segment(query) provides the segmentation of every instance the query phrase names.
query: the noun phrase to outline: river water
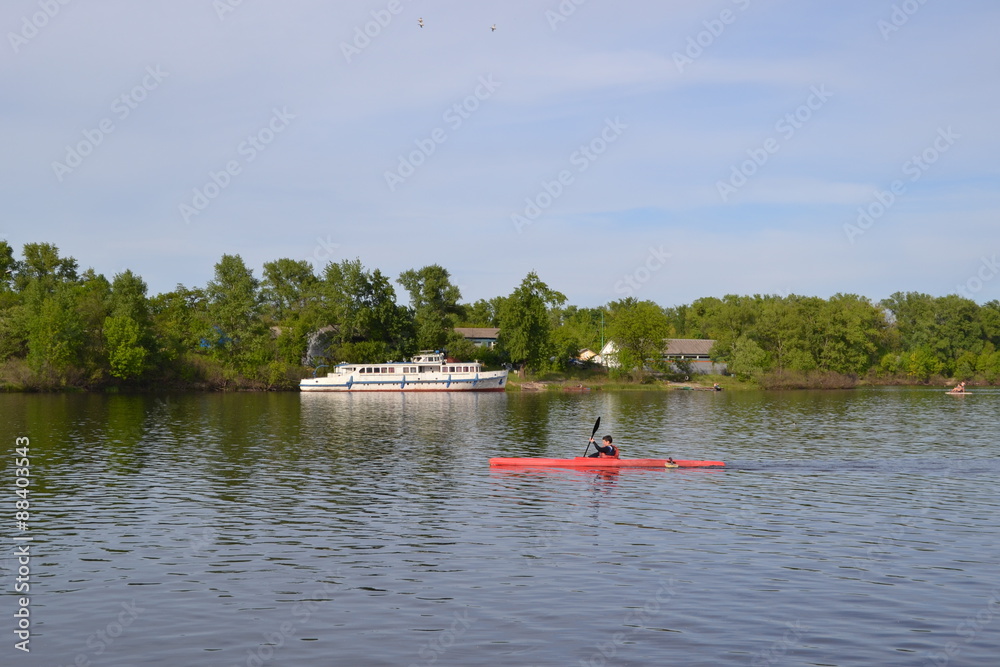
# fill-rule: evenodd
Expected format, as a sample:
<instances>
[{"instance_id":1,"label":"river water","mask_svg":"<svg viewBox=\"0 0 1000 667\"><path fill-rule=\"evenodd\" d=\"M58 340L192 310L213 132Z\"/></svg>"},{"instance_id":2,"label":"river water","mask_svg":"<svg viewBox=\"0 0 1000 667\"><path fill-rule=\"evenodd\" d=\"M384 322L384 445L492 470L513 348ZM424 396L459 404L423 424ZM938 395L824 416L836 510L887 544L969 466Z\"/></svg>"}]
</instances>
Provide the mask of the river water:
<instances>
[{"instance_id":1,"label":"river water","mask_svg":"<svg viewBox=\"0 0 1000 667\"><path fill-rule=\"evenodd\" d=\"M594 392L583 394L191 394L164 396L0 395L0 435L4 444L0 620L0 665L162 665L166 666L385 665L1000 665L1000 445L997 424L1000 391L951 398L939 390L890 388L834 392ZM727 469L626 470L608 474L568 470L501 471L488 468L489 456L580 456L597 416L626 456L726 460ZM30 486L18 486L23 455L30 459ZM16 455L17 438L27 438L28 450Z\"/></svg>"}]
</instances>

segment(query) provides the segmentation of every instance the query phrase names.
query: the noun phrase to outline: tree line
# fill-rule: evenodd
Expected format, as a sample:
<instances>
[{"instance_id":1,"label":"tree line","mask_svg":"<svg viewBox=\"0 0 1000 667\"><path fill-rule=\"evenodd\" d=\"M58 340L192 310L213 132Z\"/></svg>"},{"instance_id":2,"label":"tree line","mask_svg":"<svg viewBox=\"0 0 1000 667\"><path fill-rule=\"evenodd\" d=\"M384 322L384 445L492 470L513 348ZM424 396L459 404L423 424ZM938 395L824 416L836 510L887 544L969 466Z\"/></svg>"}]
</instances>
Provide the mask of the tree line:
<instances>
[{"instance_id":1,"label":"tree line","mask_svg":"<svg viewBox=\"0 0 1000 667\"><path fill-rule=\"evenodd\" d=\"M1000 302L981 305L958 296L936 297L915 293L897 293L877 304L853 294L828 298L770 295L707 297L672 309L630 298L589 309L566 304L566 296L548 286L532 270L510 294L465 304L447 269L435 264L405 271L394 280L356 259L331 262L318 271L307 261L283 258L265 263L259 278L238 255L222 255L205 287L178 286L169 292L149 296L145 280L129 269L108 279L90 269L81 272L77 261L49 243L26 243L18 260L9 244L0 240L0 386L10 389L207 388L293 389L302 376L340 362L375 362L406 359L421 349L444 349L456 359L479 359L492 368L506 365L532 373L566 369L584 348L598 350L608 339L616 342L618 375L642 376L650 370L669 370L661 355L666 337L716 339L712 354L741 379L761 381L775 373L866 375L908 381L926 381L938 375L995 382L1000 378ZM498 346L492 350L478 348L455 332L455 327L499 327ZM407 293L408 305L398 304L396 285Z\"/></svg>"}]
</instances>

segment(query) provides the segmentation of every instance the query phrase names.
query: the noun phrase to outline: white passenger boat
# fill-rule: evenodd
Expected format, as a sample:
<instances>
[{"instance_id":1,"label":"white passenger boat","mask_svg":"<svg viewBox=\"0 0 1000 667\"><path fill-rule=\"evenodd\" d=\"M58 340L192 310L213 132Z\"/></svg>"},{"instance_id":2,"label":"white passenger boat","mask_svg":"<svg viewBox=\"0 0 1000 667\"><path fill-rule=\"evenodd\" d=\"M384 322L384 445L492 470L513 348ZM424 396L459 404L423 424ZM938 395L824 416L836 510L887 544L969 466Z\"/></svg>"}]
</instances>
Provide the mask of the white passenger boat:
<instances>
[{"instance_id":1,"label":"white passenger boat","mask_svg":"<svg viewBox=\"0 0 1000 667\"><path fill-rule=\"evenodd\" d=\"M300 383L300 391L316 392L401 391L407 392L430 391L504 391L507 379L507 370L483 371L480 362L450 362L439 352L422 352L407 362L391 362L375 364L363 364L345 363L337 365L324 377L303 378Z\"/></svg>"}]
</instances>

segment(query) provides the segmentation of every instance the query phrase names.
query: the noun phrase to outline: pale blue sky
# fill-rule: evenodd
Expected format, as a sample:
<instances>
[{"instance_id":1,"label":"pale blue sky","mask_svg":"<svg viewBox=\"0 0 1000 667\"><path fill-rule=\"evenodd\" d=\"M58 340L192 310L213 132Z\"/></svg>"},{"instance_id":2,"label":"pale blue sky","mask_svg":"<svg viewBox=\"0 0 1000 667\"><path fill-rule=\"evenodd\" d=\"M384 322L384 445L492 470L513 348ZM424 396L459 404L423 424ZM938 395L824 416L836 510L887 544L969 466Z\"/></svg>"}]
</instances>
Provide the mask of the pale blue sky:
<instances>
[{"instance_id":1,"label":"pale blue sky","mask_svg":"<svg viewBox=\"0 0 1000 667\"><path fill-rule=\"evenodd\" d=\"M985 0L621 2L587 0L491 2L260 0L88 1L8 0L0 7L3 147L0 234L19 251L24 242L49 242L110 278L127 267L145 277L152 293L205 284L222 253L240 254L260 277L263 262L284 256L324 263L356 258L394 279L404 270L435 263L449 269L466 302L510 293L530 270L576 305L595 306L630 295L669 306L729 293L862 294L878 300L898 290L964 294L980 302L1000 298L1000 207L997 112L1000 107L1000 5Z\"/></svg>"}]
</instances>

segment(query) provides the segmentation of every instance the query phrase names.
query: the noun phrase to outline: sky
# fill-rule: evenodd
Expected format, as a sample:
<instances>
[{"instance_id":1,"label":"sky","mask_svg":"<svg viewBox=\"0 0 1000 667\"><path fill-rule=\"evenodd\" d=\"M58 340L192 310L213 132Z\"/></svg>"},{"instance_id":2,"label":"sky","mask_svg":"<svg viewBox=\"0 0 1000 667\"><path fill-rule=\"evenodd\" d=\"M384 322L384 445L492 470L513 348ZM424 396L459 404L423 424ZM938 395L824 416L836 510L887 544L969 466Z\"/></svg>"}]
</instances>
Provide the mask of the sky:
<instances>
[{"instance_id":1,"label":"sky","mask_svg":"<svg viewBox=\"0 0 1000 667\"><path fill-rule=\"evenodd\" d=\"M632 296L668 307L725 294L863 295L877 301L899 291L962 295L981 303L1000 298L1000 123L999 2L984 0L722 0L704 1L512 0L337 0L5 0L0 7L1 236L19 254L24 243L46 242L110 279L128 268L146 279L151 296L177 286L205 287L223 254L239 254L259 278L265 262L287 257L312 262L318 274L327 263L356 259L394 280L404 271L437 263L447 269L466 303L507 295L532 271L570 304L589 308Z\"/></svg>"}]
</instances>

